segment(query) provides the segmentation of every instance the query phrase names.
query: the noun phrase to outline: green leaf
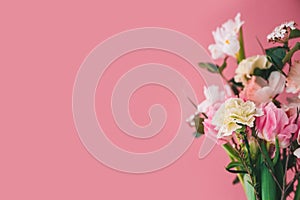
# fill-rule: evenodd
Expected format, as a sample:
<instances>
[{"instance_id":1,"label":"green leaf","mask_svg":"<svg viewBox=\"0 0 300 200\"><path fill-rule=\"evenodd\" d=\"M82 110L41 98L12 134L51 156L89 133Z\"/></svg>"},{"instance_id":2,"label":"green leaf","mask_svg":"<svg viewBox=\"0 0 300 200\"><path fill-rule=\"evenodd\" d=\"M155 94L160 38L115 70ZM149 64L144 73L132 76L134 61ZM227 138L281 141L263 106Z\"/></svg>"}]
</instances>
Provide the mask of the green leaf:
<instances>
[{"instance_id":1,"label":"green leaf","mask_svg":"<svg viewBox=\"0 0 300 200\"><path fill-rule=\"evenodd\" d=\"M300 49L300 42L297 42L293 48L291 49L290 50L285 56L282 60L283 65L284 64L290 61L295 52L299 51Z\"/></svg>"},{"instance_id":2,"label":"green leaf","mask_svg":"<svg viewBox=\"0 0 300 200\"><path fill-rule=\"evenodd\" d=\"M261 166L261 192L262 200L276 200L276 184L267 166L263 163Z\"/></svg>"},{"instance_id":3,"label":"green leaf","mask_svg":"<svg viewBox=\"0 0 300 200\"><path fill-rule=\"evenodd\" d=\"M274 172L273 162L272 162L266 147L266 144L263 142L261 142L261 148L262 152L264 155L265 156L261 155L263 156L263 161L267 162L268 164L268 166L270 166Z\"/></svg>"},{"instance_id":4,"label":"green leaf","mask_svg":"<svg viewBox=\"0 0 300 200\"><path fill-rule=\"evenodd\" d=\"M231 173L238 174L246 174L247 172L243 170L238 170L228 169L226 168L227 171Z\"/></svg>"},{"instance_id":5,"label":"green leaf","mask_svg":"<svg viewBox=\"0 0 300 200\"><path fill-rule=\"evenodd\" d=\"M300 30L298 29L294 29L296 30L291 30L289 37L289 39L297 38L300 37Z\"/></svg>"},{"instance_id":6,"label":"green leaf","mask_svg":"<svg viewBox=\"0 0 300 200\"><path fill-rule=\"evenodd\" d=\"M298 178L297 188L296 188L294 200L299 200L300 198L300 178Z\"/></svg>"},{"instance_id":7,"label":"green leaf","mask_svg":"<svg viewBox=\"0 0 300 200\"><path fill-rule=\"evenodd\" d=\"M237 161L233 161L231 162L227 165L226 170L231 173L237 173L242 174L247 173L243 168L243 164L240 162Z\"/></svg>"},{"instance_id":8,"label":"green leaf","mask_svg":"<svg viewBox=\"0 0 300 200\"><path fill-rule=\"evenodd\" d=\"M241 162L233 161L229 163L226 168L229 169L235 168L238 167L243 167L243 164Z\"/></svg>"},{"instance_id":9,"label":"green leaf","mask_svg":"<svg viewBox=\"0 0 300 200\"><path fill-rule=\"evenodd\" d=\"M275 71L277 69L274 67L272 67L268 69L263 69L255 68L253 74L255 76L259 76L265 79L266 80L268 80L269 76L270 76L271 72Z\"/></svg>"},{"instance_id":10,"label":"green leaf","mask_svg":"<svg viewBox=\"0 0 300 200\"><path fill-rule=\"evenodd\" d=\"M193 134L195 138L198 138L202 136L203 135L205 135L198 132L194 132L194 134Z\"/></svg>"},{"instance_id":11,"label":"green leaf","mask_svg":"<svg viewBox=\"0 0 300 200\"><path fill-rule=\"evenodd\" d=\"M245 134L246 128L246 126L241 124L238 125L242 125L240 126L242 127L234 131L238 134Z\"/></svg>"},{"instance_id":12,"label":"green leaf","mask_svg":"<svg viewBox=\"0 0 300 200\"><path fill-rule=\"evenodd\" d=\"M239 91L235 85L231 85L231 88L234 94L234 95L238 96L240 92Z\"/></svg>"},{"instance_id":13,"label":"green leaf","mask_svg":"<svg viewBox=\"0 0 300 200\"><path fill-rule=\"evenodd\" d=\"M266 50L266 55L268 56L270 63L271 61L273 65L277 68L282 69L284 64L283 63L282 61L286 54L286 49L283 47L281 47L277 46L279 47L275 47L267 49Z\"/></svg>"},{"instance_id":14,"label":"green leaf","mask_svg":"<svg viewBox=\"0 0 300 200\"><path fill-rule=\"evenodd\" d=\"M239 40L240 48L238 53L237 58L238 63L242 61L244 58L245 60L245 50L244 46L243 33L242 26L239 31Z\"/></svg>"},{"instance_id":15,"label":"green leaf","mask_svg":"<svg viewBox=\"0 0 300 200\"><path fill-rule=\"evenodd\" d=\"M283 167L282 162L279 160L275 166L275 173L276 171L275 175L277 180L281 187L283 186L284 168L283 170ZM276 183L277 190L276 188L277 192L277 195L280 196L281 196L281 191L278 185ZM293 188L292 186L291 188Z\"/></svg>"},{"instance_id":16,"label":"green leaf","mask_svg":"<svg viewBox=\"0 0 300 200\"><path fill-rule=\"evenodd\" d=\"M242 87L240 88L244 87L242 83L240 82L235 82L234 78L233 78L229 80L229 82L238 87Z\"/></svg>"},{"instance_id":17,"label":"green leaf","mask_svg":"<svg viewBox=\"0 0 300 200\"><path fill-rule=\"evenodd\" d=\"M223 145L224 150L226 151L229 156L235 159L238 159L239 157L237 150L234 149L230 143L227 143Z\"/></svg>"},{"instance_id":18,"label":"green leaf","mask_svg":"<svg viewBox=\"0 0 300 200\"><path fill-rule=\"evenodd\" d=\"M204 134L204 127L203 123L204 119L199 117L200 116L195 116L194 121L195 121L195 125L197 133L202 134Z\"/></svg>"},{"instance_id":19,"label":"green leaf","mask_svg":"<svg viewBox=\"0 0 300 200\"><path fill-rule=\"evenodd\" d=\"M214 73L219 73L219 67L216 65L212 63L205 63L201 62L197 65L199 65L199 67L206 69L211 72Z\"/></svg>"},{"instance_id":20,"label":"green leaf","mask_svg":"<svg viewBox=\"0 0 300 200\"><path fill-rule=\"evenodd\" d=\"M276 142L275 146L276 148L275 155L273 161L273 166L275 166L278 161L280 154L280 150L278 138L276 138Z\"/></svg>"},{"instance_id":21,"label":"green leaf","mask_svg":"<svg viewBox=\"0 0 300 200\"><path fill-rule=\"evenodd\" d=\"M223 62L221 66L219 68L219 72L221 75L223 71L227 66L227 58L229 57L226 57Z\"/></svg>"},{"instance_id":22,"label":"green leaf","mask_svg":"<svg viewBox=\"0 0 300 200\"><path fill-rule=\"evenodd\" d=\"M233 185L237 185L236 184L240 183L240 180L238 176L236 176L234 180L232 182Z\"/></svg>"},{"instance_id":23,"label":"green leaf","mask_svg":"<svg viewBox=\"0 0 300 200\"><path fill-rule=\"evenodd\" d=\"M251 180L249 175L247 174L245 174L244 177L244 187L246 195L248 200L256 200L254 189L254 187L250 184Z\"/></svg>"}]
</instances>

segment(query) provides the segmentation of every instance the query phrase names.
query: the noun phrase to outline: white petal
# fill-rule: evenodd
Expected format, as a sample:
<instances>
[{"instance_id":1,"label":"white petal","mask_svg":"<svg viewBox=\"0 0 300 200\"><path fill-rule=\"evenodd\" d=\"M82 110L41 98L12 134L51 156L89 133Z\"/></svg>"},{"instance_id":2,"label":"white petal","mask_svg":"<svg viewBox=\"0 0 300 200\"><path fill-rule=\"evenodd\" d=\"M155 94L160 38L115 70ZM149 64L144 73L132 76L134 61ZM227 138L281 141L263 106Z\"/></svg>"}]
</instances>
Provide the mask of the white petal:
<instances>
[{"instance_id":1,"label":"white petal","mask_svg":"<svg viewBox=\"0 0 300 200\"><path fill-rule=\"evenodd\" d=\"M213 59L217 59L225 57L224 56L224 54L222 50L222 46L221 46L217 44L210 44L208 48L211 53Z\"/></svg>"},{"instance_id":2,"label":"white petal","mask_svg":"<svg viewBox=\"0 0 300 200\"><path fill-rule=\"evenodd\" d=\"M268 80L269 82L269 86L273 91L272 97L273 96L274 96L283 92L285 85L285 78L280 72L276 71L272 72Z\"/></svg>"},{"instance_id":3,"label":"white petal","mask_svg":"<svg viewBox=\"0 0 300 200\"><path fill-rule=\"evenodd\" d=\"M294 155L298 158L300 158L300 148L299 148L294 151Z\"/></svg>"}]
</instances>

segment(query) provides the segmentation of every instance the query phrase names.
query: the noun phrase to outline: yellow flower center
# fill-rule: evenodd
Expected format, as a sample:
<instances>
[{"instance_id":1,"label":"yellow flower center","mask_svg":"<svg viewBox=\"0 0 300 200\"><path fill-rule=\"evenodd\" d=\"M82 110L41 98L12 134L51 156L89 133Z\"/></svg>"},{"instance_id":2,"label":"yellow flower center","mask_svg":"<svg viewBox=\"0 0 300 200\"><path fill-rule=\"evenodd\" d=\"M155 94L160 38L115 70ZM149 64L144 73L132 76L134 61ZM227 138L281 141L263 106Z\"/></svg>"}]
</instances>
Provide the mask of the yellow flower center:
<instances>
[{"instance_id":1,"label":"yellow flower center","mask_svg":"<svg viewBox=\"0 0 300 200\"><path fill-rule=\"evenodd\" d=\"M228 39L224 42L229 45L230 43L230 41Z\"/></svg>"}]
</instances>

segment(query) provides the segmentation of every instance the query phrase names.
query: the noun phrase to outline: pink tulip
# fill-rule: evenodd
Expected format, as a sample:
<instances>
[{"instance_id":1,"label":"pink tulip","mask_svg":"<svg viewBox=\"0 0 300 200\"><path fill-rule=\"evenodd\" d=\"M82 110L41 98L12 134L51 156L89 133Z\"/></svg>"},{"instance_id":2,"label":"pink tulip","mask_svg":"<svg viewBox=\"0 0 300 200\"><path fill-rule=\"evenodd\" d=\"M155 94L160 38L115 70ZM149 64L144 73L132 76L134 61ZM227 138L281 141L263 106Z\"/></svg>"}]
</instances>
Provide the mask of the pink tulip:
<instances>
[{"instance_id":1,"label":"pink tulip","mask_svg":"<svg viewBox=\"0 0 300 200\"><path fill-rule=\"evenodd\" d=\"M271 102L269 103L264 105L262 109L263 109L264 115L256 119L256 126L258 133L258 137L267 141L274 144L276 140L276 138L278 138L280 147L285 148L289 146L292 138L293 134L297 131L298 127L294 122L293 117L289 118L283 109L278 108Z\"/></svg>"}]
</instances>

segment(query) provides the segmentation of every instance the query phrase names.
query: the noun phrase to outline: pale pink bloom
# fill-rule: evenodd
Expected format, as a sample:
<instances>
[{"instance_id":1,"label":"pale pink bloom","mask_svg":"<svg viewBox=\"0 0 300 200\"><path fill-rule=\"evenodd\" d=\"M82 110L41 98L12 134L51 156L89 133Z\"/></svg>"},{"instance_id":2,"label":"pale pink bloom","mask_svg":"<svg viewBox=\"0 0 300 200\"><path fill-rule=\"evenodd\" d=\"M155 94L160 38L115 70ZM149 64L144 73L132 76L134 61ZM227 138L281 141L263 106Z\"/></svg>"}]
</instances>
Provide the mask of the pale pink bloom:
<instances>
[{"instance_id":1,"label":"pale pink bloom","mask_svg":"<svg viewBox=\"0 0 300 200\"><path fill-rule=\"evenodd\" d=\"M285 77L280 73L276 71L273 71L267 81L261 77L253 76L251 78L248 82L244 89L241 93L241 97L247 100L249 100L253 101L257 104L265 103L271 101L274 96L283 92L285 84Z\"/></svg>"},{"instance_id":2,"label":"pale pink bloom","mask_svg":"<svg viewBox=\"0 0 300 200\"><path fill-rule=\"evenodd\" d=\"M292 65L288 74L286 86L286 92L295 94L299 92L300 90L300 61L295 61L294 65L293 66Z\"/></svg>"},{"instance_id":3,"label":"pale pink bloom","mask_svg":"<svg viewBox=\"0 0 300 200\"><path fill-rule=\"evenodd\" d=\"M216 130L216 126L212 124L212 120L215 115L215 114L222 104L223 103L215 103L215 104L209 107L206 113L207 117L208 118L204 119L203 126L204 124L204 130L206 137L208 137L214 141L215 141L220 144L222 144L222 142L226 142L230 140L232 136L220 138L217 137L218 133L218 130Z\"/></svg>"},{"instance_id":4,"label":"pale pink bloom","mask_svg":"<svg viewBox=\"0 0 300 200\"><path fill-rule=\"evenodd\" d=\"M285 148L289 146L293 135L297 130L298 126L294 123L293 119L288 117L284 110L276 107L272 102L269 103L263 106L263 109L264 115L256 119L256 126L258 134L258 137L267 141L271 143L275 144L276 140L276 138L278 138L280 147Z\"/></svg>"}]
</instances>

